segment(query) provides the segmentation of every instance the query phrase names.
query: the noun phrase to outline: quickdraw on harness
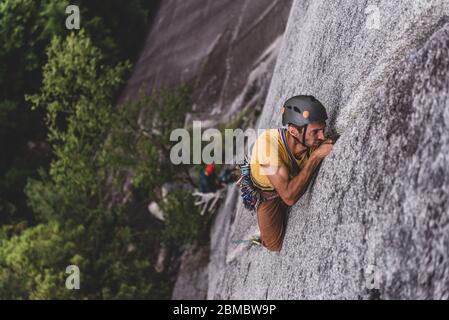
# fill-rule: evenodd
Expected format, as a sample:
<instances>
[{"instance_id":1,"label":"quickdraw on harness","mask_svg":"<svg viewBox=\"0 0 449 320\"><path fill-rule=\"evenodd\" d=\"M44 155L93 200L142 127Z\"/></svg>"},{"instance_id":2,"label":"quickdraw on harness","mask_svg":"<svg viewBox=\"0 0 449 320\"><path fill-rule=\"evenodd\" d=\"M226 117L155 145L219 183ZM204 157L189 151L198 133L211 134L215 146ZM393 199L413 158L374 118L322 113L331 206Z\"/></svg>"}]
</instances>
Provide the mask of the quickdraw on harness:
<instances>
[{"instance_id":1,"label":"quickdraw on harness","mask_svg":"<svg viewBox=\"0 0 449 320\"><path fill-rule=\"evenodd\" d=\"M262 198L258 188L254 184L251 177L250 165L246 157L244 163L240 166L240 170L241 176L237 183L240 187L242 200L245 208L252 211L256 210L256 209Z\"/></svg>"}]
</instances>

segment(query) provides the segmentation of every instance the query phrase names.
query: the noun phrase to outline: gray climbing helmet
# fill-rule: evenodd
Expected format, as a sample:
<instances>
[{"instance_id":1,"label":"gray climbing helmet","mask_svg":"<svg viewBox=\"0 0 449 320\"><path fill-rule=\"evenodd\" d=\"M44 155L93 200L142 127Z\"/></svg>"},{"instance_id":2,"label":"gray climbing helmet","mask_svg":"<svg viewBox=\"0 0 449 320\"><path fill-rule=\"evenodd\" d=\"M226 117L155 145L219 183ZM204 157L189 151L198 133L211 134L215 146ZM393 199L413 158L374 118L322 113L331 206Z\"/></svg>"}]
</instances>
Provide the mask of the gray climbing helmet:
<instances>
[{"instance_id":1,"label":"gray climbing helmet","mask_svg":"<svg viewBox=\"0 0 449 320\"><path fill-rule=\"evenodd\" d=\"M311 148L306 143L306 134L309 124L313 122L325 122L328 118L326 110L324 106L313 96L299 95L291 98L286 101L282 109L282 123L285 127L285 125L292 124L298 127L304 127L302 138L302 140L295 138L299 143L308 148Z\"/></svg>"},{"instance_id":2,"label":"gray climbing helmet","mask_svg":"<svg viewBox=\"0 0 449 320\"><path fill-rule=\"evenodd\" d=\"M328 118L327 113L325 108L315 97L311 96L302 95L298 95L291 98L286 101L282 109L282 123L284 126L288 124L292 124L296 126L301 127L305 126L313 122L325 122Z\"/></svg>"}]
</instances>

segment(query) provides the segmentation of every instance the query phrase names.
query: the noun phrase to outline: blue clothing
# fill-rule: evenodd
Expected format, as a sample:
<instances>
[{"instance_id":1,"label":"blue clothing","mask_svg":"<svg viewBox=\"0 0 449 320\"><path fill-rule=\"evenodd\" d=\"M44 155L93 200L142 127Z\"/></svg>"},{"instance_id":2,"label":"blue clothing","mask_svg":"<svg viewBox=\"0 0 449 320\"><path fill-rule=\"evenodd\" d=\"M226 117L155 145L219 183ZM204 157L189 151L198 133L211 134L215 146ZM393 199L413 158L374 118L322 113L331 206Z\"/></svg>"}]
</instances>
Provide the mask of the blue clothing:
<instances>
[{"instance_id":1,"label":"blue clothing","mask_svg":"<svg viewBox=\"0 0 449 320\"><path fill-rule=\"evenodd\" d=\"M202 170L200 174L200 192L203 193L212 193L216 192L218 188L216 182L216 176L217 175L213 174L209 176L206 176L204 170Z\"/></svg>"}]
</instances>

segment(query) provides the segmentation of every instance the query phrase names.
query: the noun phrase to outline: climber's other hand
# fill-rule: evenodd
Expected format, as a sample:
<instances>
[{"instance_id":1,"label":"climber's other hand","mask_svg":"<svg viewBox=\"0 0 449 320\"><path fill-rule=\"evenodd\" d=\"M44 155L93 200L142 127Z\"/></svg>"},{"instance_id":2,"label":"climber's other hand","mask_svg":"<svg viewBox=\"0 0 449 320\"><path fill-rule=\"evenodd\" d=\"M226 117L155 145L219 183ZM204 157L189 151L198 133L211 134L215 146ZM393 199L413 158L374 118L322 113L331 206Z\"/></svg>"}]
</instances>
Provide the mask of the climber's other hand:
<instances>
[{"instance_id":1,"label":"climber's other hand","mask_svg":"<svg viewBox=\"0 0 449 320\"><path fill-rule=\"evenodd\" d=\"M323 159L332 151L333 145L334 142L330 139L326 139L328 140L323 141L320 145L313 153L313 155L321 159Z\"/></svg>"}]
</instances>

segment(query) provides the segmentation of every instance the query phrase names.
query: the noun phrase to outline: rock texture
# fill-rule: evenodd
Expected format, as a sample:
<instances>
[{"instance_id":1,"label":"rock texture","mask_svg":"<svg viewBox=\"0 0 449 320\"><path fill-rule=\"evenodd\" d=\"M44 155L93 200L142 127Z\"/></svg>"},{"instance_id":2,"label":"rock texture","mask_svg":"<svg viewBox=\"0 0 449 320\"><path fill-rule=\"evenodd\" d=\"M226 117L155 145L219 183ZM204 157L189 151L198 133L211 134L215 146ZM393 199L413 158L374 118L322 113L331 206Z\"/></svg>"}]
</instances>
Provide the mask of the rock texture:
<instances>
[{"instance_id":1,"label":"rock texture","mask_svg":"<svg viewBox=\"0 0 449 320\"><path fill-rule=\"evenodd\" d=\"M229 192L227 201L218 215L211 232L211 261L209 265L209 299L365 299L373 298L390 299L449 299L449 24L449 1L379 0L375 1L357 0L325 1L295 0L267 99L260 121L260 128L278 127L280 123L280 105L292 94L313 94L327 106L330 114L329 126L341 135L331 155L324 160L316 179L307 192L290 211L284 246L280 253L271 253L259 247L248 247L234 242L258 231L255 217L243 209L240 201L235 208L236 190Z\"/></svg>"},{"instance_id":2,"label":"rock texture","mask_svg":"<svg viewBox=\"0 0 449 320\"><path fill-rule=\"evenodd\" d=\"M179 272L172 294L172 300L203 300L207 298L208 278L208 267L209 255L208 248L199 248L189 247L184 252L181 258Z\"/></svg>"},{"instance_id":3,"label":"rock texture","mask_svg":"<svg viewBox=\"0 0 449 320\"><path fill-rule=\"evenodd\" d=\"M214 125L218 122L226 121L243 107L257 105L261 108L265 100L280 45L280 41L285 28L292 0L197 0L193 1L173 0L162 1L132 75L120 98L120 102L135 98L141 90L148 92L156 88L175 86L181 83L191 83L194 87L194 112L186 121L204 120L203 127Z\"/></svg>"}]
</instances>

